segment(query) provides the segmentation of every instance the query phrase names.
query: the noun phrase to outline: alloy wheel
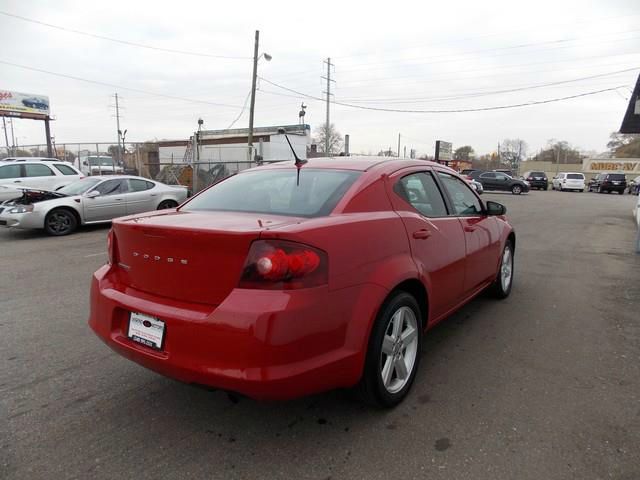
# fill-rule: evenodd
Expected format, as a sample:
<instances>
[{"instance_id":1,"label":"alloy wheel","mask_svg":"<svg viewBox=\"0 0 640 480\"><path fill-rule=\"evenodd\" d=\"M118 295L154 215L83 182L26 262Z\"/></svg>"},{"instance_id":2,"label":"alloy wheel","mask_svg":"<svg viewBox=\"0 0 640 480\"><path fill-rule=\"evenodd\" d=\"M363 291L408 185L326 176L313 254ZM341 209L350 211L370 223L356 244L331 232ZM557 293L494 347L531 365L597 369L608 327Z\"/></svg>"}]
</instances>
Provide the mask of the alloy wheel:
<instances>
[{"instance_id":1,"label":"alloy wheel","mask_svg":"<svg viewBox=\"0 0 640 480\"><path fill-rule=\"evenodd\" d=\"M503 253L501 267L500 276L500 280L503 291L508 291L512 280L513 264L513 257L511 249L508 244Z\"/></svg>"},{"instance_id":2,"label":"alloy wheel","mask_svg":"<svg viewBox=\"0 0 640 480\"><path fill-rule=\"evenodd\" d=\"M50 230L55 233L60 234L66 233L68 231L72 228L72 220L67 212L54 212L48 216L47 220L47 224Z\"/></svg>"},{"instance_id":3,"label":"alloy wheel","mask_svg":"<svg viewBox=\"0 0 640 480\"><path fill-rule=\"evenodd\" d=\"M397 393L406 385L410 378L415 365L418 352L418 322L414 311L406 306L401 306L390 318L383 340L379 365L379 370L384 388L390 393Z\"/></svg>"}]
</instances>

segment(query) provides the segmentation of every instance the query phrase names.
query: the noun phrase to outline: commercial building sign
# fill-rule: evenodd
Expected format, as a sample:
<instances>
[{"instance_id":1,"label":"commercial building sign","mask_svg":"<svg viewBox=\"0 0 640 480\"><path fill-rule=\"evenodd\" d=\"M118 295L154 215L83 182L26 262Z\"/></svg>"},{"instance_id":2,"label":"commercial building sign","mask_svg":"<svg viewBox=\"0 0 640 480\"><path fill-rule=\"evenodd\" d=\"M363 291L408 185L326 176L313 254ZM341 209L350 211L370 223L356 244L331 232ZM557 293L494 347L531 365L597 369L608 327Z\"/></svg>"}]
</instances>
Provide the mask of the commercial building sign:
<instances>
[{"instance_id":1,"label":"commercial building sign","mask_svg":"<svg viewBox=\"0 0 640 480\"><path fill-rule=\"evenodd\" d=\"M435 157L436 161L449 161L453 159L452 143L440 140L436 141Z\"/></svg>"},{"instance_id":2,"label":"commercial building sign","mask_svg":"<svg viewBox=\"0 0 640 480\"><path fill-rule=\"evenodd\" d=\"M45 95L16 92L14 91L0 90L0 116L7 116L31 118L43 118L49 116L49 98Z\"/></svg>"},{"instance_id":3,"label":"commercial building sign","mask_svg":"<svg viewBox=\"0 0 640 480\"><path fill-rule=\"evenodd\" d=\"M624 159L614 158L610 159L604 158L588 158L583 160L583 172L588 173L596 173L611 172L633 174L640 174L640 158L628 158Z\"/></svg>"}]
</instances>

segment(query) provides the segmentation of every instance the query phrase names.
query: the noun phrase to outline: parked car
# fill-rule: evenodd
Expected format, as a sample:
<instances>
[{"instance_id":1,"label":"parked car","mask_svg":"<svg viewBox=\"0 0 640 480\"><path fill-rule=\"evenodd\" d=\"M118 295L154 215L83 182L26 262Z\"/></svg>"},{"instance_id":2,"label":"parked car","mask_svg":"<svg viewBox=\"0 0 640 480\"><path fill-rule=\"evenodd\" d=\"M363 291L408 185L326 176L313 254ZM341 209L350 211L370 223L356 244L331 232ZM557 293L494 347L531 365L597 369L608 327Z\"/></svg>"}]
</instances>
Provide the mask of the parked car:
<instances>
[{"instance_id":1,"label":"parked car","mask_svg":"<svg viewBox=\"0 0 640 480\"><path fill-rule=\"evenodd\" d=\"M148 211L175 208L187 198L187 188L180 186L171 186L140 177L128 176L86 177L56 191L23 188L21 197L0 204L0 226L27 229L44 229L48 234L58 236L70 234L80 225L109 222L114 218Z\"/></svg>"},{"instance_id":2,"label":"parked car","mask_svg":"<svg viewBox=\"0 0 640 480\"><path fill-rule=\"evenodd\" d=\"M539 189L544 190L548 190L548 179L546 173L542 171L528 171L524 173L522 179L528 182L531 188Z\"/></svg>"},{"instance_id":3,"label":"parked car","mask_svg":"<svg viewBox=\"0 0 640 480\"><path fill-rule=\"evenodd\" d=\"M481 183L485 191L511 191L513 194L517 195L528 192L530 188L529 184L526 181L515 179L504 173L492 171L493 172L475 171L470 174L471 178Z\"/></svg>"},{"instance_id":4,"label":"parked car","mask_svg":"<svg viewBox=\"0 0 640 480\"><path fill-rule=\"evenodd\" d=\"M640 176L635 177L635 178L628 182L627 191L629 194L638 195L640 194Z\"/></svg>"},{"instance_id":5,"label":"parked car","mask_svg":"<svg viewBox=\"0 0 640 480\"><path fill-rule=\"evenodd\" d=\"M89 326L108 346L130 360L177 380L241 393L257 399L288 399L336 388L354 386L366 401L389 408L401 401L409 391L419 367L423 333L488 287L500 298L507 297L512 288L515 235L505 216L505 206L489 201L484 203L466 182L450 168L431 162L370 157L313 158L304 165L282 162L247 170L221 181L174 210L115 219L108 240L109 263L93 274Z\"/></svg>"},{"instance_id":6,"label":"parked car","mask_svg":"<svg viewBox=\"0 0 640 480\"><path fill-rule=\"evenodd\" d=\"M575 191L584 192L585 186L585 178L584 174L577 172L563 172L557 174L552 180L552 189L562 191Z\"/></svg>"},{"instance_id":7,"label":"parked car","mask_svg":"<svg viewBox=\"0 0 640 480\"><path fill-rule=\"evenodd\" d=\"M0 160L2 162L24 162L43 161L47 161L60 162L60 160L55 158L45 157L7 157Z\"/></svg>"},{"instance_id":8,"label":"parked car","mask_svg":"<svg viewBox=\"0 0 640 480\"><path fill-rule=\"evenodd\" d=\"M482 183L479 182L469 177L468 182L476 192L480 195L482 195L484 190L483 187Z\"/></svg>"},{"instance_id":9,"label":"parked car","mask_svg":"<svg viewBox=\"0 0 640 480\"><path fill-rule=\"evenodd\" d=\"M601 173L592 178L588 185L589 192L594 191L600 193L610 193L614 191L618 192L619 194L623 194L627 187L626 178L624 174L620 173Z\"/></svg>"},{"instance_id":10,"label":"parked car","mask_svg":"<svg viewBox=\"0 0 640 480\"><path fill-rule=\"evenodd\" d=\"M84 175L69 163L57 160L48 161L16 159L11 161L4 161L0 163L0 185L18 186L46 190L55 190L65 186L84 177Z\"/></svg>"}]
</instances>

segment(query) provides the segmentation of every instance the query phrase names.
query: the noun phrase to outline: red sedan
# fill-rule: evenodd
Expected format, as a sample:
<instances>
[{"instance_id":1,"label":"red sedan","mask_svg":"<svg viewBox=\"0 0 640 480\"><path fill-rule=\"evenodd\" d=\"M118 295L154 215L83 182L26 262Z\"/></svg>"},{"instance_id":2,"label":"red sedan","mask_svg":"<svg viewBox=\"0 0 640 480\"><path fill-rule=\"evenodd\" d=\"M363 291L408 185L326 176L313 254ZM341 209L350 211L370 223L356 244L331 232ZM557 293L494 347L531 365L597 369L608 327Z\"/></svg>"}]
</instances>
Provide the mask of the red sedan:
<instances>
[{"instance_id":1,"label":"red sedan","mask_svg":"<svg viewBox=\"0 0 640 480\"><path fill-rule=\"evenodd\" d=\"M205 385L262 399L287 399L341 387L356 387L366 401L389 408L402 400L410 389L419 366L422 334L488 287L500 299L509 295L512 286L515 233L505 218L505 207L492 201L483 202L462 178L449 168L430 162L397 159L349 157L311 160L298 169L293 163L282 162L245 171L210 187L178 208L116 219L109 234L109 262L92 276L90 327L114 351L150 369L183 382Z\"/></svg>"}]
</instances>

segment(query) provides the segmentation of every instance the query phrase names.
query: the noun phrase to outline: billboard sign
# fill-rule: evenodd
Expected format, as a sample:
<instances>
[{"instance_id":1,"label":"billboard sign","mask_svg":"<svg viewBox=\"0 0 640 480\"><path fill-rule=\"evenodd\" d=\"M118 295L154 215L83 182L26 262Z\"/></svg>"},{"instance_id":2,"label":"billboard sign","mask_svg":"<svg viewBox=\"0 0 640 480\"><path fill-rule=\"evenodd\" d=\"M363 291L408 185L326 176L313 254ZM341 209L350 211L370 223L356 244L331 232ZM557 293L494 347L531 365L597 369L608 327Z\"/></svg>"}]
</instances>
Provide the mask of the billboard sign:
<instances>
[{"instance_id":1,"label":"billboard sign","mask_svg":"<svg viewBox=\"0 0 640 480\"><path fill-rule=\"evenodd\" d=\"M620 133L627 134L636 134L640 133L640 75L639 75L633 92L630 98L628 106L620 129Z\"/></svg>"},{"instance_id":2,"label":"billboard sign","mask_svg":"<svg viewBox=\"0 0 640 480\"><path fill-rule=\"evenodd\" d=\"M583 160L583 172L588 173L614 173L640 174L640 158L587 158Z\"/></svg>"},{"instance_id":3,"label":"billboard sign","mask_svg":"<svg viewBox=\"0 0 640 480\"><path fill-rule=\"evenodd\" d=\"M451 161L453 158L452 143L440 140L436 140L435 159L437 161Z\"/></svg>"},{"instance_id":4,"label":"billboard sign","mask_svg":"<svg viewBox=\"0 0 640 480\"><path fill-rule=\"evenodd\" d=\"M4 90L0 90L0 116L7 116L31 118L43 118L49 116L49 100L48 96L37 94L24 93Z\"/></svg>"}]
</instances>

